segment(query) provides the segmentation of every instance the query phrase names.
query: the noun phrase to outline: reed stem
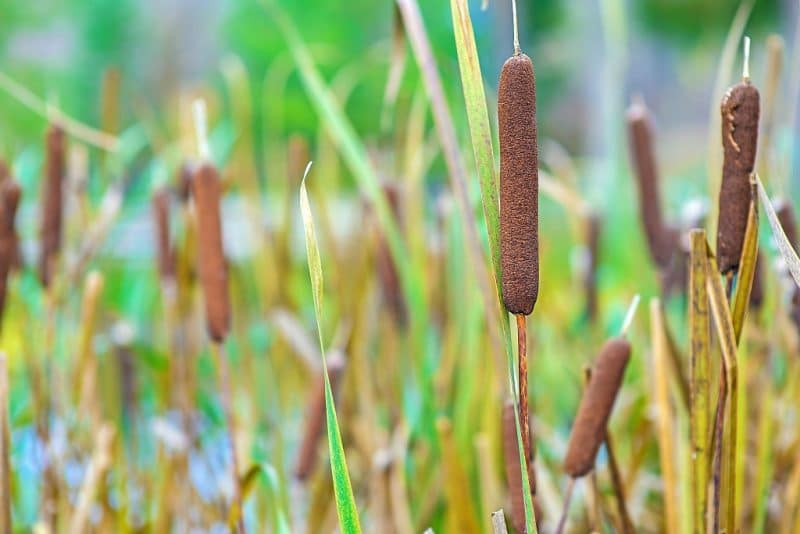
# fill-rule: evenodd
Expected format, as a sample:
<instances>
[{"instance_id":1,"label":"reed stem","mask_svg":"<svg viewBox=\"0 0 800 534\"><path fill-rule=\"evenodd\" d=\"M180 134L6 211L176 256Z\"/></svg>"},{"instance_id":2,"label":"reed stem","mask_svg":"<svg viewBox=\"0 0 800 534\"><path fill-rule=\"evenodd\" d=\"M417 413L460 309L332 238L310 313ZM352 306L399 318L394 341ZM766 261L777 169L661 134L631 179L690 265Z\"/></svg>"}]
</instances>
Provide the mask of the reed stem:
<instances>
[{"instance_id":1,"label":"reed stem","mask_svg":"<svg viewBox=\"0 0 800 534\"><path fill-rule=\"evenodd\" d=\"M526 323L526 316L521 314L516 315L517 325L518 351L519 362L518 369L519 399L519 416L521 427L522 440L524 448L524 455L526 462L526 470L531 460L531 449L529 423L528 382L528 369L527 346Z\"/></svg>"}]
</instances>

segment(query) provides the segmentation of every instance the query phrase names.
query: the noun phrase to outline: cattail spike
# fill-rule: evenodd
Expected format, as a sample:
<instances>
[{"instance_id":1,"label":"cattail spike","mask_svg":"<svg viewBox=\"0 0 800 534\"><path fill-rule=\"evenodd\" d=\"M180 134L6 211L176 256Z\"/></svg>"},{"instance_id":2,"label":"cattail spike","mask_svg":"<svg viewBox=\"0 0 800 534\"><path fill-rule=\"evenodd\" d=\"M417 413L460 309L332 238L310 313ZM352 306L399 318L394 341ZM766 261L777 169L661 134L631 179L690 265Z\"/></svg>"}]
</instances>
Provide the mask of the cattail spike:
<instances>
[{"instance_id":1,"label":"cattail spike","mask_svg":"<svg viewBox=\"0 0 800 534\"><path fill-rule=\"evenodd\" d=\"M743 67L743 72L742 77L744 82L749 82L750 78L749 64L750 62L750 49L751 41L749 36L744 36L743 43L744 52Z\"/></svg>"},{"instance_id":2,"label":"cattail spike","mask_svg":"<svg viewBox=\"0 0 800 534\"><path fill-rule=\"evenodd\" d=\"M538 296L539 274L538 239L538 159L535 80L533 63L526 54L510 57L503 66L500 78L498 97L498 115L500 151L500 240L502 271L502 293L504 305L510 313L527 315L532 312Z\"/></svg>"},{"instance_id":3,"label":"cattail spike","mask_svg":"<svg viewBox=\"0 0 800 534\"><path fill-rule=\"evenodd\" d=\"M230 306L228 290L228 275L222 240L221 209L221 187L218 172L212 164L205 162L196 170L192 182L192 189L196 210L198 242L198 266L205 303L208 334L214 342L222 343L230 328Z\"/></svg>"},{"instance_id":4,"label":"cattail spike","mask_svg":"<svg viewBox=\"0 0 800 534\"><path fill-rule=\"evenodd\" d=\"M625 369L630 358L631 344L623 338L611 338L602 348L593 368L590 380L584 392L570 436L565 462L565 472L573 478L581 477L592 471L597 453L605 437L607 423L623 379Z\"/></svg>"},{"instance_id":5,"label":"cattail spike","mask_svg":"<svg viewBox=\"0 0 800 534\"><path fill-rule=\"evenodd\" d=\"M46 144L45 181L43 189L43 196L41 220L41 243L39 263L39 272L42 285L47 287L51 284L53 264L61 248L63 197L62 185L66 173L65 160L65 148L66 142L63 130L58 126L51 126L46 135Z\"/></svg>"},{"instance_id":6,"label":"cattail spike","mask_svg":"<svg viewBox=\"0 0 800 534\"><path fill-rule=\"evenodd\" d=\"M640 213L650 254L653 261L661 270L668 266L673 255L675 245L672 232L665 225L662 210L660 190L660 179L653 146L651 117L641 95L635 95L626 113L626 121L628 126L629 148L638 187Z\"/></svg>"},{"instance_id":7,"label":"cattail spike","mask_svg":"<svg viewBox=\"0 0 800 534\"><path fill-rule=\"evenodd\" d=\"M519 40L518 26L517 5L516 0L512 0L512 7L513 29L513 35L514 55L519 56L521 52Z\"/></svg>"},{"instance_id":8,"label":"cattail spike","mask_svg":"<svg viewBox=\"0 0 800 534\"><path fill-rule=\"evenodd\" d=\"M719 271L723 274L738 271L751 199L750 176L754 169L758 138L759 112L759 92L748 80L735 85L726 92L721 104L722 128L721 132L724 156L722 179L719 197L719 208L717 242L717 254Z\"/></svg>"}]
</instances>

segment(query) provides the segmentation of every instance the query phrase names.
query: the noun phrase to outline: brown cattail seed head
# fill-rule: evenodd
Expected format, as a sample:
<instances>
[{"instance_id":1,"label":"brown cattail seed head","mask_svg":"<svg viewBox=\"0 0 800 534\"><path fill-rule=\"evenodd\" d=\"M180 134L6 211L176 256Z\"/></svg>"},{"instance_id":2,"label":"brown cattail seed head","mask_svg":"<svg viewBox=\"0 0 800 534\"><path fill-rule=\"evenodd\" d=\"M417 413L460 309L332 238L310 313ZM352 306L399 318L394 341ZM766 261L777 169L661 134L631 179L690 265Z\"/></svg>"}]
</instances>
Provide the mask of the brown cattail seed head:
<instances>
[{"instance_id":1,"label":"brown cattail seed head","mask_svg":"<svg viewBox=\"0 0 800 534\"><path fill-rule=\"evenodd\" d=\"M45 182L44 180L41 221L41 244L39 264L40 279L44 287L50 286L52 275L53 262L61 247L63 197L62 184L65 174L65 136L63 130L57 126L51 126L46 135L46 141Z\"/></svg>"},{"instance_id":2,"label":"brown cattail seed head","mask_svg":"<svg viewBox=\"0 0 800 534\"><path fill-rule=\"evenodd\" d=\"M517 413L514 407L513 401L509 400L503 405L502 422L504 463L511 501L512 523L517 532L525 532L525 515L522 488L522 477L520 468L519 451L516 430L516 420ZM532 461L528 466L528 473L531 493L535 495L535 479Z\"/></svg>"},{"instance_id":3,"label":"brown cattail seed head","mask_svg":"<svg viewBox=\"0 0 800 534\"><path fill-rule=\"evenodd\" d=\"M514 55L506 61L501 71L498 96L498 115L500 150L500 240L502 271L502 291L504 305L510 313L527 315L531 313L538 297L539 275L538 236L538 159L535 81L533 64L527 54Z\"/></svg>"},{"instance_id":4,"label":"brown cattail seed head","mask_svg":"<svg viewBox=\"0 0 800 534\"><path fill-rule=\"evenodd\" d=\"M159 275L164 280L170 280L175 278L175 254L170 241L170 194L168 188L160 188L152 195L152 205L156 247Z\"/></svg>"},{"instance_id":5,"label":"brown cattail seed head","mask_svg":"<svg viewBox=\"0 0 800 534\"><path fill-rule=\"evenodd\" d=\"M612 338L602 348L592 371L591 378L584 392L571 433L565 463L565 472L573 478L582 477L592 470L598 450L605 437L606 425L623 378L625 369L631 353L631 347L628 341L622 338Z\"/></svg>"},{"instance_id":6,"label":"brown cattail seed head","mask_svg":"<svg viewBox=\"0 0 800 534\"><path fill-rule=\"evenodd\" d=\"M664 225L659 187L659 176L654 153L652 138L652 128L649 112L641 101L633 101L626 114L626 120L628 128L630 152L638 186L640 214L644 228L648 246L652 260L659 267L664 268L669 265L674 249L674 244L670 233Z\"/></svg>"},{"instance_id":7,"label":"brown cattail seed head","mask_svg":"<svg viewBox=\"0 0 800 534\"><path fill-rule=\"evenodd\" d=\"M230 308L227 275L227 266L223 250L221 218L220 211L221 187L218 172L211 163L204 163L196 169L192 182L192 190L196 211L198 243L198 266L205 302L208 334L214 342L222 342L230 329Z\"/></svg>"},{"instance_id":8,"label":"brown cattail seed head","mask_svg":"<svg viewBox=\"0 0 800 534\"><path fill-rule=\"evenodd\" d=\"M722 274L738 269L741 255L751 198L750 177L754 167L758 137L759 109L759 91L746 80L730 88L723 98L721 106L722 124L722 140L724 156L722 179L719 200L719 210L717 240L717 253L719 269Z\"/></svg>"},{"instance_id":9,"label":"brown cattail seed head","mask_svg":"<svg viewBox=\"0 0 800 534\"><path fill-rule=\"evenodd\" d=\"M325 429L325 398L324 377L321 372L312 390L306 410L305 428L298 455L295 471L295 476L300 480L306 480L313 471L315 466L320 440ZM335 352L329 356L327 361L328 377L334 396L342 377L345 365L345 358L341 353Z\"/></svg>"}]
</instances>

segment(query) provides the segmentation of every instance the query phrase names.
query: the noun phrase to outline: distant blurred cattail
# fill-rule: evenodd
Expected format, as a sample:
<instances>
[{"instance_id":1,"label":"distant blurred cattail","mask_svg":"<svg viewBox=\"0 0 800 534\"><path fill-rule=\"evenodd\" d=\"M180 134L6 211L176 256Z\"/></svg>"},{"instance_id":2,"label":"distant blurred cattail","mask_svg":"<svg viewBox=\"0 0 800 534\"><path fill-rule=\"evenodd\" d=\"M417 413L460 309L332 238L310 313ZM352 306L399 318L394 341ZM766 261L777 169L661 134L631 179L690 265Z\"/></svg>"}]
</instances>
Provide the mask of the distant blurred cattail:
<instances>
[{"instance_id":1,"label":"distant blurred cattail","mask_svg":"<svg viewBox=\"0 0 800 534\"><path fill-rule=\"evenodd\" d=\"M669 264L674 251L674 244L673 235L666 227L663 219L660 192L660 180L653 147L651 119L647 108L641 100L634 100L626 114L626 121L628 126L630 153L638 185L640 214L643 224L651 257L654 263L661 268L666 268Z\"/></svg>"},{"instance_id":2,"label":"distant blurred cattail","mask_svg":"<svg viewBox=\"0 0 800 534\"><path fill-rule=\"evenodd\" d=\"M306 480L313 471L315 466L320 440L325 430L325 400L324 377L321 372L313 387L307 406L305 416L305 429L299 451L294 475L300 480ZM332 391L335 395L342 377L345 365L345 358L340 352L333 352L327 359L328 376Z\"/></svg>"},{"instance_id":3,"label":"distant blurred cattail","mask_svg":"<svg viewBox=\"0 0 800 534\"><path fill-rule=\"evenodd\" d=\"M204 295L208 334L214 342L222 342L230 329L230 309L227 265L223 250L221 216L221 187L218 172L211 163L203 163L196 169L192 182L192 191L196 210L198 243L198 268Z\"/></svg>"},{"instance_id":4,"label":"distant blurred cattail","mask_svg":"<svg viewBox=\"0 0 800 534\"><path fill-rule=\"evenodd\" d=\"M185 162L180 165L177 171L175 186L178 196L182 202L187 202L191 196L191 192L193 175L193 167L189 162Z\"/></svg>"},{"instance_id":5,"label":"distant blurred cattail","mask_svg":"<svg viewBox=\"0 0 800 534\"><path fill-rule=\"evenodd\" d=\"M605 437L607 422L623 379L625 369L631 353L630 343L622 338L611 338L602 348L592 370L591 378L584 392L570 436L565 462L565 470L570 477L577 478L581 477L592 471L597 453Z\"/></svg>"},{"instance_id":6,"label":"distant blurred cattail","mask_svg":"<svg viewBox=\"0 0 800 534\"><path fill-rule=\"evenodd\" d=\"M795 212L792 204L788 201L781 199L776 202L776 213L782 228L789 242L796 250L798 245L797 236L797 226ZM790 311L790 315L797 328L800 329L800 289L794 284L792 284L792 293Z\"/></svg>"},{"instance_id":7,"label":"distant blurred cattail","mask_svg":"<svg viewBox=\"0 0 800 534\"><path fill-rule=\"evenodd\" d=\"M176 262L175 252L170 239L170 194L168 188L160 188L152 194L152 204L155 239L159 273L162 280L174 280L175 276Z\"/></svg>"},{"instance_id":8,"label":"distant blurred cattail","mask_svg":"<svg viewBox=\"0 0 800 534\"><path fill-rule=\"evenodd\" d=\"M760 248L757 253L755 268L751 289L749 304L751 308L756 309L760 308L763 303L764 297L764 259Z\"/></svg>"},{"instance_id":9,"label":"distant blurred cattail","mask_svg":"<svg viewBox=\"0 0 800 534\"><path fill-rule=\"evenodd\" d=\"M41 240L39 272L41 282L43 286L48 287L52 278L53 263L61 247L63 195L62 186L66 171L65 164L65 148L66 142L63 130L57 126L51 126L46 135L46 172L42 194L41 233Z\"/></svg>"},{"instance_id":10,"label":"distant blurred cattail","mask_svg":"<svg viewBox=\"0 0 800 534\"><path fill-rule=\"evenodd\" d=\"M517 532L525 532L525 515L522 488L522 478L519 457L519 450L516 431L515 412L513 401L509 400L503 405L502 422L504 465L508 482L512 509L512 524ZM532 495L536 493L536 486L535 473L531 462L528 466L529 481Z\"/></svg>"},{"instance_id":11,"label":"distant blurred cattail","mask_svg":"<svg viewBox=\"0 0 800 534\"><path fill-rule=\"evenodd\" d=\"M383 297L396 322L400 325L406 325L406 311L399 279L399 275L384 235L380 233L376 253L376 266ZM399 221L401 217L401 194L399 188L392 184L385 184L383 190L390 208L395 218Z\"/></svg>"},{"instance_id":12,"label":"distant blurred cattail","mask_svg":"<svg viewBox=\"0 0 800 534\"><path fill-rule=\"evenodd\" d=\"M504 305L510 313L527 315L531 313L538 297L539 275L538 234L538 159L535 80L533 64L526 54L518 54L509 58L503 66L500 77L498 97L498 114L500 153L500 236L502 271L502 292Z\"/></svg>"},{"instance_id":13,"label":"distant blurred cattail","mask_svg":"<svg viewBox=\"0 0 800 534\"><path fill-rule=\"evenodd\" d=\"M721 104L722 126L722 140L724 157L721 188L719 198L719 210L717 240L717 252L719 271L724 274L738 269L741 256L751 197L750 176L754 168L758 138L759 110L759 91L746 79L727 90Z\"/></svg>"},{"instance_id":14,"label":"distant blurred cattail","mask_svg":"<svg viewBox=\"0 0 800 534\"><path fill-rule=\"evenodd\" d=\"M585 269L583 278L586 301L586 313L589 320L593 322L597 314L597 277L599 266L599 254L600 248L599 244L601 228L601 217L597 214L593 214L586 220L586 249L587 255Z\"/></svg>"},{"instance_id":15,"label":"distant blurred cattail","mask_svg":"<svg viewBox=\"0 0 800 534\"><path fill-rule=\"evenodd\" d=\"M15 180L5 177L0 183L0 322L2 317L5 306L9 273L11 272L17 259L18 239L15 226L15 217L21 195L21 188Z\"/></svg>"}]
</instances>

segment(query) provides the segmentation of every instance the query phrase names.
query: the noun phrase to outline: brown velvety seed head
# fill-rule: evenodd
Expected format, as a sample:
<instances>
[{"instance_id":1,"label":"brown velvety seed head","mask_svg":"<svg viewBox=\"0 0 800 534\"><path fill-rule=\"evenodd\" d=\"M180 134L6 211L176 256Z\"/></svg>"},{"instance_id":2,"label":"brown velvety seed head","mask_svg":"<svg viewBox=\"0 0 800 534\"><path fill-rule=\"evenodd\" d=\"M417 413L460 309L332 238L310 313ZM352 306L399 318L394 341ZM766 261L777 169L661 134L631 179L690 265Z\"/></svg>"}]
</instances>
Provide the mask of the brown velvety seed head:
<instances>
[{"instance_id":1,"label":"brown velvety seed head","mask_svg":"<svg viewBox=\"0 0 800 534\"><path fill-rule=\"evenodd\" d=\"M532 312L538 296L539 274L538 247L538 158L535 81L533 64L527 55L521 54L508 59L503 66L500 77L498 100L498 116L500 151L500 236L502 272L502 290L504 305L510 313L527 315Z\"/></svg>"},{"instance_id":2,"label":"brown velvety seed head","mask_svg":"<svg viewBox=\"0 0 800 534\"><path fill-rule=\"evenodd\" d=\"M57 126L51 126L46 133L46 149L45 176L43 188L41 223L41 242L39 264L39 275L43 286L48 287L51 281L52 275L53 262L61 247L63 196L62 187L65 174L65 153L66 145L64 132Z\"/></svg>"},{"instance_id":3,"label":"brown velvety seed head","mask_svg":"<svg viewBox=\"0 0 800 534\"><path fill-rule=\"evenodd\" d=\"M175 253L170 240L170 194L168 188L161 188L153 193L152 200L153 219L158 266L159 274L162 279L174 279L175 275Z\"/></svg>"},{"instance_id":4,"label":"brown velvety seed head","mask_svg":"<svg viewBox=\"0 0 800 534\"><path fill-rule=\"evenodd\" d=\"M198 269L204 294L208 333L215 342L222 342L230 329L230 308L227 275L227 267L222 242L222 231L220 210L221 188L218 172L211 163L203 163L195 172L192 182L192 191L196 210L198 245Z\"/></svg>"},{"instance_id":5,"label":"brown velvety seed head","mask_svg":"<svg viewBox=\"0 0 800 534\"><path fill-rule=\"evenodd\" d=\"M295 477L300 480L306 480L313 471L316 464L319 443L325 430L325 401L324 378L321 372L315 383L306 407L305 428L298 455L295 471ZM335 397L345 366L345 359L342 354L333 352L329 357L327 362L328 374L332 392Z\"/></svg>"},{"instance_id":6,"label":"brown velvety seed head","mask_svg":"<svg viewBox=\"0 0 800 534\"><path fill-rule=\"evenodd\" d=\"M724 154L722 180L719 198L719 211L717 241L717 257L720 272L724 274L730 271L738 269L742 250L751 196L749 177L754 167L758 137L759 109L759 94L757 89L748 82L742 82L730 88L723 98L721 106L722 124L722 141Z\"/></svg>"},{"instance_id":7,"label":"brown velvety seed head","mask_svg":"<svg viewBox=\"0 0 800 534\"><path fill-rule=\"evenodd\" d=\"M584 392L570 436L565 462L565 472L575 479L581 477L592 471L597 453L605 437L607 423L623 379L625 369L631 353L631 345L624 338L612 338L603 346L592 370L591 378Z\"/></svg>"},{"instance_id":8,"label":"brown velvety seed head","mask_svg":"<svg viewBox=\"0 0 800 534\"><path fill-rule=\"evenodd\" d=\"M659 187L659 175L653 147L651 121L649 112L642 102L634 102L629 108L626 114L626 120L628 128L629 148L638 187L640 216L643 224L648 247L652 260L657 266L664 268L668 266L673 255L674 250L669 231L664 225Z\"/></svg>"}]
</instances>

